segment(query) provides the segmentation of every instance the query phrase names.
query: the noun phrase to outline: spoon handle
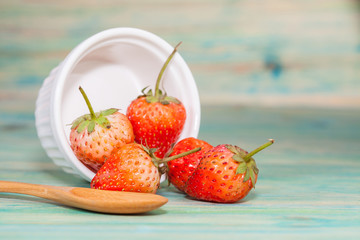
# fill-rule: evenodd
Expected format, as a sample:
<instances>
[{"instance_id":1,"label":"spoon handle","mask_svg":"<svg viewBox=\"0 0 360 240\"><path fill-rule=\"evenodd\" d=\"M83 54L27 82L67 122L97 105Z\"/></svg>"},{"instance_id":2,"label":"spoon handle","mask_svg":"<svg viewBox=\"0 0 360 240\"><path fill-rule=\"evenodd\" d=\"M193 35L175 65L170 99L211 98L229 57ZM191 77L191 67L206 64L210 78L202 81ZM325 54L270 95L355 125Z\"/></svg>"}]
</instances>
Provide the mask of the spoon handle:
<instances>
[{"instance_id":1,"label":"spoon handle","mask_svg":"<svg viewBox=\"0 0 360 240\"><path fill-rule=\"evenodd\" d=\"M0 181L0 192L16 193L29 195L36 196L41 198L48 199L54 201L58 201L58 197L56 197L60 194L64 194L64 189L65 191L66 187L60 187L44 185L18 182L6 181Z\"/></svg>"},{"instance_id":2,"label":"spoon handle","mask_svg":"<svg viewBox=\"0 0 360 240\"><path fill-rule=\"evenodd\" d=\"M167 203L168 199L157 194L145 193L127 192L115 191L99 190L87 188L75 187L65 187L34 184L6 181L0 181L0 192L15 193L30 195L51 200L65 205L97 212L125 214L142 213L156 209Z\"/></svg>"}]
</instances>

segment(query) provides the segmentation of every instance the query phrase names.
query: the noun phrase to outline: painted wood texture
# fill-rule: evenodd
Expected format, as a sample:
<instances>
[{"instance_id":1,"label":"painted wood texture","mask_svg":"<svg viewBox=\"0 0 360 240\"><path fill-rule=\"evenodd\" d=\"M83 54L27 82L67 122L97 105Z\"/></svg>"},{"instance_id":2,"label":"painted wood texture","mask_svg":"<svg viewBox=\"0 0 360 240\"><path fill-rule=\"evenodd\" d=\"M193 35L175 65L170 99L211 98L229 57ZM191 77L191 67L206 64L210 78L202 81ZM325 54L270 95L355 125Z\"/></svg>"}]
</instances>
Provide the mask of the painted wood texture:
<instances>
[{"instance_id":1,"label":"painted wood texture","mask_svg":"<svg viewBox=\"0 0 360 240\"><path fill-rule=\"evenodd\" d=\"M159 209L144 215L114 215L98 214L61 206L52 202L31 197L11 194L0 194L0 239L49 239L63 239L89 238L158 239L162 236L174 239L200 239L206 237L210 239L237 238L286 239L333 239L338 238L357 239L360 235L360 130L359 126L360 115L357 111L341 110L259 108L219 107L204 107L200 138L208 140L211 144L228 143L236 144L250 150L261 144L271 137L276 139L276 143L256 156L260 173L256 189L243 200L235 204L219 204L196 201L188 198L171 187L163 185L158 194L169 198L169 202ZM36 138L32 115L17 125L1 122L0 149L0 179L55 185L89 187L88 183L83 180L65 173L48 159Z\"/></svg>"},{"instance_id":2,"label":"painted wood texture","mask_svg":"<svg viewBox=\"0 0 360 240\"><path fill-rule=\"evenodd\" d=\"M117 1L113 0L95 1L76 0L62 1L46 1L42 0L28 1L12 0L14 1L0 1L0 61L2 84L8 85L14 94L17 82L24 88L33 88L32 94L36 93L38 86L51 70L79 43L97 32L114 27L137 27L155 33L173 45L183 40L180 52L190 66L199 87L202 103L221 104L314 105L332 107L344 106L349 107L360 106L360 75L359 0L334 0L302 1L290 0L250 1L215 0L137 1Z\"/></svg>"},{"instance_id":3,"label":"painted wood texture","mask_svg":"<svg viewBox=\"0 0 360 240\"><path fill-rule=\"evenodd\" d=\"M38 91L44 79L52 68L59 64L76 45L93 34L108 28L128 26L141 28L153 32L173 44L184 40L180 52L191 68L199 88L202 106L202 119L199 137L213 144L228 143L235 144L250 150L272 138L276 140L275 144L256 156L260 172L257 187L244 200L234 204L217 204L191 200L165 184L158 193L168 198L170 202L158 210L142 215L115 215L97 214L66 207L33 197L10 194L0 194L0 239L104 239L108 238L129 239L223 239L227 238L248 239L360 239L360 170L359 33L359 1L322 0L316 1L221 1L203 0L163 1L123 1L107 0L101 1L77 0L56 2L39 0L27 1L0 1L0 179L14 181L67 186L88 187L88 182L64 172L47 157L36 135L33 112Z\"/></svg>"}]
</instances>

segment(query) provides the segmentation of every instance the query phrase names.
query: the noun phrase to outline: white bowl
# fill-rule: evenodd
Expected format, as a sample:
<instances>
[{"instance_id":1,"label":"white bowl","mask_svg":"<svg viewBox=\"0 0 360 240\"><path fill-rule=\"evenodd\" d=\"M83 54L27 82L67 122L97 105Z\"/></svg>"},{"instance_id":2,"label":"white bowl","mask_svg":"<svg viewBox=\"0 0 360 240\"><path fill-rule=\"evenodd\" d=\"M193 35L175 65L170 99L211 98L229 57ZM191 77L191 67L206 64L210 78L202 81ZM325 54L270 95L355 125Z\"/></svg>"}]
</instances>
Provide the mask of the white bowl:
<instances>
[{"instance_id":1,"label":"white bowl","mask_svg":"<svg viewBox=\"0 0 360 240\"><path fill-rule=\"evenodd\" d=\"M60 65L53 69L42 85L36 103L35 117L37 132L43 147L48 155L57 165L62 167L64 171L78 175L89 181L94 177L94 173L81 163L72 152L69 141L70 124L75 118L88 112L87 107L78 89L80 85L84 88L92 104L95 111L103 110L111 107L120 108L125 115L127 107L131 101L141 94L141 89L147 86L154 87L157 76L163 64L174 48L158 36L143 30L131 28L114 28L99 33L85 40L74 49L70 53ZM180 138L191 137L197 137L200 123L200 103L197 88L191 72L182 57L177 53L172 60L163 76L162 85L169 95L176 97L182 101L187 111L187 119Z\"/></svg>"}]
</instances>

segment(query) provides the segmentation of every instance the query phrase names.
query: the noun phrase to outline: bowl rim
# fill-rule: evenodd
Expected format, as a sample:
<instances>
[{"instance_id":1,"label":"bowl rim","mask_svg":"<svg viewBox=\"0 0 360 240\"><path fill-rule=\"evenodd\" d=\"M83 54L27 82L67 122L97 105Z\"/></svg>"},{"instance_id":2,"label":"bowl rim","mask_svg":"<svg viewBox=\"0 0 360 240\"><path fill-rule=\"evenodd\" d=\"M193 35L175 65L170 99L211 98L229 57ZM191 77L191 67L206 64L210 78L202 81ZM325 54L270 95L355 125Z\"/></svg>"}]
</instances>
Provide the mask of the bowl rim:
<instances>
[{"instance_id":1,"label":"bowl rim","mask_svg":"<svg viewBox=\"0 0 360 240\"><path fill-rule=\"evenodd\" d=\"M95 174L76 158L71 149L67 139L62 121L61 103L65 83L68 76L79 61L88 53L96 49L95 47L102 42L116 38L120 38L126 36L132 36L143 39L148 42L155 43L160 49L170 53L174 48L164 40L158 36L142 29L126 27L122 27L118 28L111 28L98 33L88 38L75 47L66 57L62 63L55 77L50 102L50 122L56 144L63 157L80 176L89 181L92 179ZM197 137L199 132L201 113L199 96L197 87L192 74L188 66L181 56L179 54L178 63L185 72L187 80L193 83L193 88L187 90L188 94L198 101L191 106L195 109L196 115L193 120L194 122L191 127L191 131L192 137Z\"/></svg>"}]
</instances>

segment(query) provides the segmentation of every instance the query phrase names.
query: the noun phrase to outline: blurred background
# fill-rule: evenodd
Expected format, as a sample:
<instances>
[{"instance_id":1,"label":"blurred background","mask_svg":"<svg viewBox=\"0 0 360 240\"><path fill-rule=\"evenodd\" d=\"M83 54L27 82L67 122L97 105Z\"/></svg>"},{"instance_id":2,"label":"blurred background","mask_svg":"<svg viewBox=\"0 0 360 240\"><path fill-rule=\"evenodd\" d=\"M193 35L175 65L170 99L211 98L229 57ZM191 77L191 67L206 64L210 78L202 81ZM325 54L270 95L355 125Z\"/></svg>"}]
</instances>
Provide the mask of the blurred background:
<instances>
[{"instance_id":1,"label":"blurred background","mask_svg":"<svg viewBox=\"0 0 360 240\"><path fill-rule=\"evenodd\" d=\"M199 89L202 105L260 105L281 106L360 107L360 32L359 1L351 0L319 0L315 1L275 0L238 1L234 0L156 0L150 1L82 0L49 1L41 0L0 0L0 94L1 104L0 111L17 108L25 104L28 112L33 112L37 93L44 79L53 67L58 65L75 46L92 35L108 28L121 27L136 27L152 32L174 45L179 41L183 41L180 52L192 71Z\"/></svg>"},{"instance_id":2,"label":"blurred background","mask_svg":"<svg viewBox=\"0 0 360 240\"><path fill-rule=\"evenodd\" d=\"M300 145L308 152L326 152L341 155L346 151L358 155L360 128L359 124L360 94L360 2L353 0L267 0L248 1L244 0L155 0L151 1L83 0L46 1L42 0L0 0L0 119L2 148L8 158L21 157L18 152L31 151L41 148L38 141L26 141L37 138L34 127L34 113L36 97L43 81L52 69L58 65L76 45L98 32L114 27L133 27L150 31L173 45L183 40L180 52L192 71L199 90L202 109L201 138L207 139L214 144L232 142L254 147L271 137L281 141L274 149L293 151ZM341 140L344 149L336 150ZM20 148L16 143L23 139L23 144ZM39 158L47 159L42 151Z\"/></svg>"}]
</instances>

